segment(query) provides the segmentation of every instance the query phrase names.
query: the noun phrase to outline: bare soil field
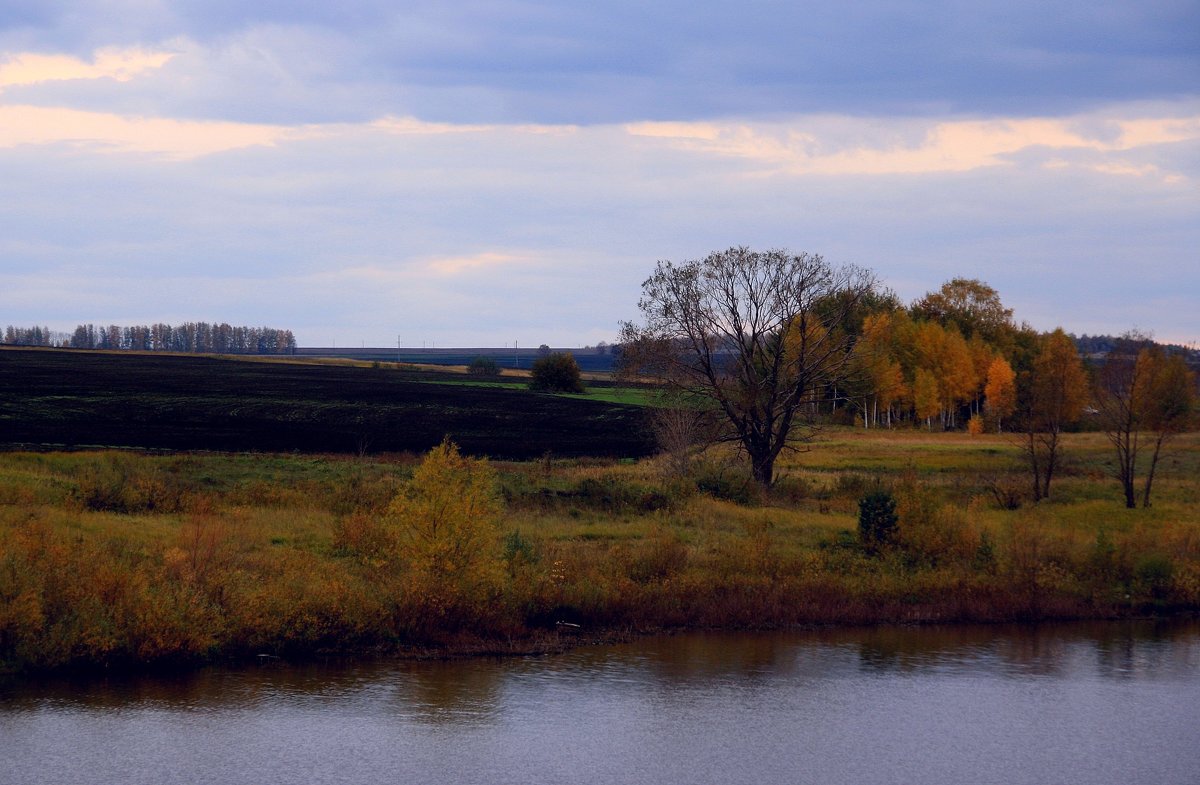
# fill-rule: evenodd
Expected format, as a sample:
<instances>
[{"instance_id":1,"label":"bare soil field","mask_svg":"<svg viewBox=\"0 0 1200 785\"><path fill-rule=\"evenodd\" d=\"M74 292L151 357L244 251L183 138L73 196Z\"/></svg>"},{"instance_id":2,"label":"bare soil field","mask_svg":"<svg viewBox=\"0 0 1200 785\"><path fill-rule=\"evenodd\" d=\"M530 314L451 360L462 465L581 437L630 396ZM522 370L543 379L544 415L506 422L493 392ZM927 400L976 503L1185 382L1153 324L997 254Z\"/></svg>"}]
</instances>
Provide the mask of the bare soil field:
<instances>
[{"instance_id":1,"label":"bare soil field","mask_svg":"<svg viewBox=\"0 0 1200 785\"><path fill-rule=\"evenodd\" d=\"M295 363L250 362L226 358L9 348L0 350L0 445L8 447L120 447L145 449L330 453L426 451L449 435L466 453L516 459L545 455L568 456L640 457L651 453L653 445L641 409L601 401L536 394L514 385L510 388L431 384L437 373L385 366L379 368Z\"/></svg>"}]
</instances>

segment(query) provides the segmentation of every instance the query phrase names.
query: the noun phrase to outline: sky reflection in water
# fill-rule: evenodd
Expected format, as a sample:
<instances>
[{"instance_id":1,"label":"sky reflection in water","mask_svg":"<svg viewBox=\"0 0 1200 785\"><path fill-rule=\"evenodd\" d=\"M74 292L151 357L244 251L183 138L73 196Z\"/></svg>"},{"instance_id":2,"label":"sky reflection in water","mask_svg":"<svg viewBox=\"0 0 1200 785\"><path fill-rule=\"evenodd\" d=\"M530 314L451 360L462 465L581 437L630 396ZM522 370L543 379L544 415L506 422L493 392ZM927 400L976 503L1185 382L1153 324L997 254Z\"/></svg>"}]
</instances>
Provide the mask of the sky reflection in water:
<instances>
[{"instance_id":1,"label":"sky reflection in water","mask_svg":"<svg viewBox=\"0 0 1200 785\"><path fill-rule=\"evenodd\" d=\"M444 662L382 662L214 669L179 677L37 682L5 686L0 693L0 783L399 782L601 782L1190 783L1200 763L1200 625L1189 623L921 629L900 628L755 635L705 634L648 639L621 646L589 648L554 657Z\"/></svg>"}]
</instances>

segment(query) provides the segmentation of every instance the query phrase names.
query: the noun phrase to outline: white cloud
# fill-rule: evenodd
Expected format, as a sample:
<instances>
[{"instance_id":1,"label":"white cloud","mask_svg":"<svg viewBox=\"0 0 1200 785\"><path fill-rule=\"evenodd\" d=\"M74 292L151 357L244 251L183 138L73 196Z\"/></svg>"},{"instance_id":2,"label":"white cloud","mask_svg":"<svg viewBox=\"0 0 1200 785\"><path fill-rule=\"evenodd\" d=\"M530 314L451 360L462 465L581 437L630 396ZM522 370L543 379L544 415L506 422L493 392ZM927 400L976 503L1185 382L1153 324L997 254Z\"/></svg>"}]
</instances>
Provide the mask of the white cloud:
<instances>
[{"instance_id":1,"label":"white cloud","mask_svg":"<svg viewBox=\"0 0 1200 785\"><path fill-rule=\"evenodd\" d=\"M747 163L746 175L782 174L792 176L912 175L963 172L982 168L1014 166L1016 156L1036 152L1044 169L1078 165L1113 175L1153 176L1174 184L1186 181L1186 174L1128 160L1124 154L1151 146L1200 140L1200 115L1121 118L1115 111L1064 118L996 118L988 120L905 120L892 123L883 118L815 116L768 122L650 122L611 126L435 123L411 117L384 116L367 122L296 125L261 124L131 116L66 108L0 104L0 146L70 143L116 152L144 152L181 160L244 147L318 138L362 139L364 134L409 137L472 136L471 147L513 144L514 138L544 145L565 145L575 153L590 144L611 145L612 133L620 129L632 140L693 156L737 159ZM1093 153L1088 161L1076 161L1062 153Z\"/></svg>"},{"instance_id":2,"label":"white cloud","mask_svg":"<svg viewBox=\"0 0 1200 785\"><path fill-rule=\"evenodd\" d=\"M890 130L888 124L875 118L816 117L769 123L640 123L624 126L631 136L651 138L671 147L701 154L744 158L770 171L799 175L880 175L964 172L986 167L1011 166L1013 155L1032 150L1063 151L1085 150L1104 154L1118 154L1149 145L1200 140L1200 114L1187 117L1143 118L1111 121L1117 132L1112 140L1080 130L1095 126L1094 117L1050 118L998 118L987 120L952 120L904 121L897 124L906 134ZM1113 160L1091 165L1097 171L1118 174L1155 174L1178 182L1183 175L1159 172L1155 166L1131 166L1117 155ZM1055 167L1070 165L1059 157L1046 162ZM913 139L913 125L925 126L917 140ZM841 145L840 139L864 140L853 146Z\"/></svg>"},{"instance_id":3,"label":"white cloud","mask_svg":"<svg viewBox=\"0 0 1200 785\"><path fill-rule=\"evenodd\" d=\"M92 148L99 152L138 152L155 154L176 159L186 159L254 145L271 145L289 136L296 137L303 135L303 129L288 129L276 126L210 121L193 121L148 117L133 117L63 108L14 105L0 105L0 148L24 145L52 145L64 143Z\"/></svg>"},{"instance_id":4,"label":"white cloud","mask_svg":"<svg viewBox=\"0 0 1200 785\"><path fill-rule=\"evenodd\" d=\"M527 256L509 253L486 252L467 256L446 257L431 259L425 263L426 268L439 275L446 276L454 276L466 273L478 274L516 265L527 265L534 261Z\"/></svg>"},{"instance_id":5,"label":"white cloud","mask_svg":"<svg viewBox=\"0 0 1200 785\"><path fill-rule=\"evenodd\" d=\"M48 82L74 80L90 80L106 78L125 83L140 74L161 68L175 56L175 52L143 49L138 47L130 48L109 47L96 50L90 62L69 55L59 54L19 53L10 55L0 60L0 91L7 87L38 84Z\"/></svg>"}]
</instances>

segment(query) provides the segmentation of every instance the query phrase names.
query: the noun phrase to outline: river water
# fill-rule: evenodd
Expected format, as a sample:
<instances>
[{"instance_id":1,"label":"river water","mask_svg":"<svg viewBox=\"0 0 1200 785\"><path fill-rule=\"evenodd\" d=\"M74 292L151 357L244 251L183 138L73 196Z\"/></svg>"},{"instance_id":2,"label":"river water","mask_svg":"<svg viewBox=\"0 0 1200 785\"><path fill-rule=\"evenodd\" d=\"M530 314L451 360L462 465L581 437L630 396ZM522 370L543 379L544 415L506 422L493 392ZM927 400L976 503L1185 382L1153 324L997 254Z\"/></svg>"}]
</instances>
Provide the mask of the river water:
<instances>
[{"instance_id":1,"label":"river water","mask_svg":"<svg viewBox=\"0 0 1200 785\"><path fill-rule=\"evenodd\" d=\"M971 784L1142 783L1193 785L1200 781L1200 623L1090 624L1023 627L890 628L777 634L686 634L576 650L556 656L440 662L362 662L210 669L175 677L28 681L0 686L0 783L25 785L219 783L767 783Z\"/></svg>"}]
</instances>

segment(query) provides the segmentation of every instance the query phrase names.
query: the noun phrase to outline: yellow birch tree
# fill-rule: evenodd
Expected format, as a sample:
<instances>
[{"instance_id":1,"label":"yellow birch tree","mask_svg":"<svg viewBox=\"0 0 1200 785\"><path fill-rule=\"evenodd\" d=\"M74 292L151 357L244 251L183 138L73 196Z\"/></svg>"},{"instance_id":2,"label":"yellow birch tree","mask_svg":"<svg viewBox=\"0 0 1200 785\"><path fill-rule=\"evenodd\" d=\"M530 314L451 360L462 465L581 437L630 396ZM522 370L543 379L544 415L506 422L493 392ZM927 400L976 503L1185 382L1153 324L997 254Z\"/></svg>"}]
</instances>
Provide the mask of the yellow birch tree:
<instances>
[{"instance_id":1,"label":"yellow birch tree","mask_svg":"<svg viewBox=\"0 0 1200 785\"><path fill-rule=\"evenodd\" d=\"M995 356L988 368L985 389L985 411L996 423L997 432L1002 431L1003 419L1011 415L1015 409L1017 401L1016 376L1011 366L1003 357Z\"/></svg>"}]
</instances>

